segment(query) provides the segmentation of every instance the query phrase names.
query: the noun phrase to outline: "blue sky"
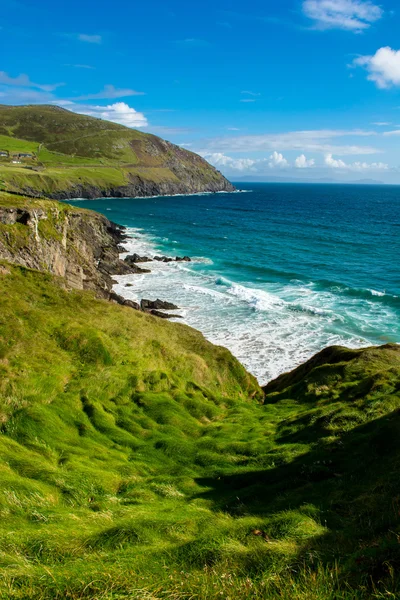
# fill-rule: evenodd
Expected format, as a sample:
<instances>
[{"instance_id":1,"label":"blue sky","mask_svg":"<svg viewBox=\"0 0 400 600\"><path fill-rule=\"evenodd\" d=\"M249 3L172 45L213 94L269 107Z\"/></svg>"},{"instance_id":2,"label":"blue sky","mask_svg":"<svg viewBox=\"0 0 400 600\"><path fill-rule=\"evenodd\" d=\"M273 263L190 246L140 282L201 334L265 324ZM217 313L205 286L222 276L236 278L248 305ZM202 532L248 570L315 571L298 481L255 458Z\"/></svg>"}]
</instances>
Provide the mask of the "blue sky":
<instances>
[{"instance_id":1,"label":"blue sky","mask_svg":"<svg viewBox=\"0 0 400 600\"><path fill-rule=\"evenodd\" d=\"M208 0L196 3L179 0L136 2L120 0L112 5L92 0L71 0L67 3L47 0L9 0L0 4L0 102L5 104L56 103L75 111L111 120L154 133L201 154L231 178L238 180L242 177L278 177L316 180L324 178L347 181L370 178L400 184L400 13L394 0L292 0L268 1Z\"/></svg>"}]
</instances>

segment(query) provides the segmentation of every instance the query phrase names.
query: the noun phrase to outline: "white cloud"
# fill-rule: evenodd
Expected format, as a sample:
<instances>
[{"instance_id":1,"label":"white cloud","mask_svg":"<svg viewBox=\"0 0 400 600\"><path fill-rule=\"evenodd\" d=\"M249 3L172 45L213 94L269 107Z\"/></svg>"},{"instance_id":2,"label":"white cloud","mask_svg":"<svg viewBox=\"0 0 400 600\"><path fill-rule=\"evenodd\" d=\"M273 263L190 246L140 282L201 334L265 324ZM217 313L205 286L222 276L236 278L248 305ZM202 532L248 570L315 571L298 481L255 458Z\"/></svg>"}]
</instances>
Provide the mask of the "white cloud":
<instances>
[{"instance_id":1,"label":"white cloud","mask_svg":"<svg viewBox=\"0 0 400 600\"><path fill-rule=\"evenodd\" d=\"M368 80L375 82L378 88L382 89L400 85L400 50L394 50L389 47L381 47L374 55L368 56L361 56L355 59L350 66L356 67L359 66L365 68L368 73Z\"/></svg>"},{"instance_id":2,"label":"white cloud","mask_svg":"<svg viewBox=\"0 0 400 600\"><path fill-rule=\"evenodd\" d=\"M389 166L386 164L381 162L375 163L377 162L371 163L361 162L347 163L340 159L335 159L331 153L326 154L324 162L327 167L334 169L339 169L349 171L361 172L366 171L384 171L389 170Z\"/></svg>"},{"instance_id":3,"label":"white cloud","mask_svg":"<svg viewBox=\"0 0 400 600\"><path fill-rule=\"evenodd\" d=\"M231 170L242 171L250 170L258 162L252 159L246 158L233 158L226 155L222 153L200 153L205 159L217 168L221 168L225 167Z\"/></svg>"},{"instance_id":4,"label":"white cloud","mask_svg":"<svg viewBox=\"0 0 400 600\"><path fill-rule=\"evenodd\" d=\"M64 85L63 83L49 84L39 84L31 81L28 75L22 74L14 78L9 76L6 72L0 70L0 84L9 86L29 88L33 88L41 90L45 92L51 92L59 87Z\"/></svg>"},{"instance_id":5,"label":"white cloud","mask_svg":"<svg viewBox=\"0 0 400 600\"><path fill-rule=\"evenodd\" d=\"M243 98L239 101L245 103L253 103L257 101L253 98Z\"/></svg>"},{"instance_id":6,"label":"white cloud","mask_svg":"<svg viewBox=\"0 0 400 600\"><path fill-rule=\"evenodd\" d=\"M303 154L302 154L295 159L295 167L300 169L309 168L313 167L315 164L315 160L313 159L307 159L305 155Z\"/></svg>"},{"instance_id":7,"label":"white cloud","mask_svg":"<svg viewBox=\"0 0 400 600\"><path fill-rule=\"evenodd\" d=\"M373 122L372 125L378 126L380 127L389 126L392 124L389 122Z\"/></svg>"},{"instance_id":8,"label":"white cloud","mask_svg":"<svg viewBox=\"0 0 400 600\"><path fill-rule=\"evenodd\" d=\"M385 132L382 134L385 136L400 136L400 130L395 130L391 131Z\"/></svg>"},{"instance_id":9,"label":"white cloud","mask_svg":"<svg viewBox=\"0 0 400 600\"><path fill-rule=\"evenodd\" d=\"M299 131L271 134L213 138L203 142L202 151L207 152L250 152L281 151L294 150L302 153L311 152L331 153L341 155L357 155L374 154L382 152L378 149L367 145L363 146L354 144L337 145L332 142L337 138L356 137L369 137L378 135L374 131L354 130L312 130L310 131Z\"/></svg>"},{"instance_id":10,"label":"white cloud","mask_svg":"<svg viewBox=\"0 0 400 600\"><path fill-rule=\"evenodd\" d=\"M84 64L70 64L66 63L68 64L64 64L64 66L69 67L81 69L86 69L93 70L96 68L92 66Z\"/></svg>"},{"instance_id":11,"label":"white cloud","mask_svg":"<svg viewBox=\"0 0 400 600\"><path fill-rule=\"evenodd\" d=\"M282 169L287 168L290 166L288 162L281 153L275 151L267 158L258 159L244 158L234 158L219 152L214 153L204 152L199 152L206 160L218 168L225 168L231 171L248 171L255 172L264 171L267 169Z\"/></svg>"},{"instance_id":12,"label":"white cloud","mask_svg":"<svg viewBox=\"0 0 400 600\"><path fill-rule=\"evenodd\" d=\"M144 95L144 92L140 92L132 89L120 89L116 88L112 85L105 85L103 89L99 92L94 94L89 94L80 96L74 99L77 100L82 100L105 99L110 99L126 97L140 95Z\"/></svg>"},{"instance_id":13,"label":"white cloud","mask_svg":"<svg viewBox=\"0 0 400 600\"><path fill-rule=\"evenodd\" d=\"M270 157L269 158L268 166L271 168L277 167L281 168L285 168L289 166L289 165L288 161L284 158L282 154L275 151L274 151Z\"/></svg>"},{"instance_id":14,"label":"white cloud","mask_svg":"<svg viewBox=\"0 0 400 600\"><path fill-rule=\"evenodd\" d=\"M241 92L241 94L246 95L255 96L253 97L261 96L261 94L260 93L252 92L254 91L245 90Z\"/></svg>"},{"instance_id":15,"label":"white cloud","mask_svg":"<svg viewBox=\"0 0 400 600\"><path fill-rule=\"evenodd\" d=\"M98 35L78 34L78 38L80 42L81 41L94 44L101 44L102 40L102 36L100 35L99 35Z\"/></svg>"},{"instance_id":16,"label":"white cloud","mask_svg":"<svg viewBox=\"0 0 400 600\"><path fill-rule=\"evenodd\" d=\"M129 127L136 128L147 127L148 123L147 119L143 113L137 111L133 108L123 102L119 102L106 106L76 105L70 102L64 106L68 106L68 109L78 113L110 121Z\"/></svg>"},{"instance_id":17,"label":"white cloud","mask_svg":"<svg viewBox=\"0 0 400 600\"><path fill-rule=\"evenodd\" d=\"M316 28L324 30L338 28L359 33L370 27L375 22L383 16L383 11L380 6L369 0L303 0L302 8L305 15L309 18L315 21Z\"/></svg>"}]
</instances>

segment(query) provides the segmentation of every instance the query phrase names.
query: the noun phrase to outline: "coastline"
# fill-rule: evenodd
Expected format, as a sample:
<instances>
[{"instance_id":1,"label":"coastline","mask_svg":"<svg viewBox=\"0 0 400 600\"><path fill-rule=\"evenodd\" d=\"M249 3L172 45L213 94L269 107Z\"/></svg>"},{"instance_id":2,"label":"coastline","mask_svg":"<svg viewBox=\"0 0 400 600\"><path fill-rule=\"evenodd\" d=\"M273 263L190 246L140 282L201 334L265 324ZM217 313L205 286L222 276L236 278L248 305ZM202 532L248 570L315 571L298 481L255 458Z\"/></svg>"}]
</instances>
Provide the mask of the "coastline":
<instances>
[{"instance_id":1,"label":"coastline","mask_svg":"<svg viewBox=\"0 0 400 600\"><path fill-rule=\"evenodd\" d=\"M240 306L242 311L246 311L258 316L261 322L265 322L264 302L270 303L270 297L264 299L262 289L257 297L255 290L235 284L232 288L226 287L228 281L221 277L221 292L191 283L190 279L200 277L196 269L213 264L212 259L202 256L191 256L191 263L157 261L138 263L138 266L148 268L151 273L135 274L122 274L113 276L114 283L112 291L119 296L140 306L142 299L154 300L159 299L163 301L177 303L176 317L168 310L170 321L183 323L200 332L213 344L227 348L251 374L255 376L261 386L268 384L272 380L304 363L330 343L317 348L310 347L298 348L291 356L289 348L277 348L275 340L258 339L256 334L250 335L246 328L246 323L242 325L232 319L232 310ZM157 243L161 240L151 238L150 234L141 228L124 227L125 238L121 245L127 249L119 254L119 258L123 261L127 256L135 254L151 258L161 253ZM347 347L356 349L370 346L366 339L363 343L347 343ZM222 304L226 312L220 320L218 314Z\"/></svg>"},{"instance_id":2,"label":"coastline","mask_svg":"<svg viewBox=\"0 0 400 600\"><path fill-rule=\"evenodd\" d=\"M194 260L187 264L150 262L139 266L151 269L152 273L116 276L114 291L130 301L163 299L181 307L177 312L189 326L201 332L211 343L227 348L263 384L296 367L326 347L334 345L356 348L399 342L400 295L395 278L381 268L387 252L364 216L366 203L374 206L377 193L373 191L361 200L347 188L333 194L338 197L339 207L331 203L332 187L325 187L325 196L318 190L302 192L301 185L271 190L269 186L244 186L249 194L199 195L192 197L87 201L75 202L75 206L98 211L113 221L128 226L128 253L151 257L155 255L188 255ZM348 220L339 236L332 217L343 211L340 204L351 202L351 212L360 216L357 220ZM391 217L392 195L390 191L383 210ZM387 235L396 236L396 225L386 221ZM364 264L359 263L362 251Z\"/></svg>"}]
</instances>

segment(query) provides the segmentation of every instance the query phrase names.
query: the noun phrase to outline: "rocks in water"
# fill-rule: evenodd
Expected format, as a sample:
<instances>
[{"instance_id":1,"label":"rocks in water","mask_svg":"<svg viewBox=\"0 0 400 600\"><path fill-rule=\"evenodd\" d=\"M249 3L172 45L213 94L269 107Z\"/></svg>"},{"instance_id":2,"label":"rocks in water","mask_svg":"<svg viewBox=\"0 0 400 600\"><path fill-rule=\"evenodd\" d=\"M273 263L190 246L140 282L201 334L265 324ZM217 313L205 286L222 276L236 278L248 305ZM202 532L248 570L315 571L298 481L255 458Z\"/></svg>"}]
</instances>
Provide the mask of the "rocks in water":
<instances>
[{"instance_id":1,"label":"rocks in water","mask_svg":"<svg viewBox=\"0 0 400 600\"><path fill-rule=\"evenodd\" d=\"M119 246L118 244L117 249L119 253L123 253L127 251L127 250L124 246L120 245Z\"/></svg>"},{"instance_id":2,"label":"rocks in water","mask_svg":"<svg viewBox=\"0 0 400 600\"><path fill-rule=\"evenodd\" d=\"M123 275L132 274L149 273L150 270L141 268L135 265L134 263L130 264L124 261L118 259L112 262L100 261L98 266L101 271L106 273L110 275Z\"/></svg>"},{"instance_id":3,"label":"rocks in water","mask_svg":"<svg viewBox=\"0 0 400 600\"><path fill-rule=\"evenodd\" d=\"M174 259L166 256L154 256L154 260L161 262L173 262Z\"/></svg>"},{"instance_id":4,"label":"rocks in water","mask_svg":"<svg viewBox=\"0 0 400 600\"><path fill-rule=\"evenodd\" d=\"M126 299L122 296L112 291L109 296L109 300L118 304L129 307L135 310L142 311L157 317L165 319L174 318L183 318L179 315L169 314L161 311L166 310L175 310L179 308L172 303L158 299L154 301L143 299L140 304L131 300Z\"/></svg>"},{"instance_id":5,"label":"rocks in water","mask_svg":"<svg viewBox=\"0 0 400 600\"><path fill-rule=\"evenodd\" d=\"M175 259L176 262L191 262L191 258L187 256L182 257L178 257L178 255Z\"/></svg>"},{"instance_id":6,"label":"rocks in water","mask_svg":"<svg viewBox=\"0 0 400 600\"><path fill-rule=\"evenodd\" d=\"M154 260L167 263L172 262L191 262L191 258L187 256L182 257L176 256L175 258L164 256L154 256Z\"/></svg>"},{"instance_id":7,"label":"rocks in water","mask_svg":"<svg viewBox=\"0 0 400 600\"><path fill-rule=\"evenodd\" d=\"M141 256L135 253L131 255L126 256L124 260L129 264L134 264L140 262L150 262L153 260L150 258L145 256Z\"/></svg>"},{"instance_id":8,"label":"rocks in water","mask_svg":"<svg viewBox=\"0 0 400 600\"><path fill-rule=\"evenodd\" d=\"M142 311L161 310L175 310L180 308L174 304L167 301L163 301L159 299L153 301L145 299L142 299L140 304Z\"/></svg>"}]
</instances>

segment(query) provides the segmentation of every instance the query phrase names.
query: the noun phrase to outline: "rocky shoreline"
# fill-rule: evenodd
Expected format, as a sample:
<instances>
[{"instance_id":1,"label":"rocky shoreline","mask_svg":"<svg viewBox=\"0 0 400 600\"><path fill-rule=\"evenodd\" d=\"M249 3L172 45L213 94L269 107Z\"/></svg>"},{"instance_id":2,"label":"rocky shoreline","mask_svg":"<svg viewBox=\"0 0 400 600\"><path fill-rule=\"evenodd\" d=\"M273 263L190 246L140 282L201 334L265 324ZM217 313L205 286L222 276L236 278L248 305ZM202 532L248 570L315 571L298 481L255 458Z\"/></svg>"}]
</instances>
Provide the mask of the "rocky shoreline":
<instances>
[{"instance_id":1,"label":"rocky shoreline","mask_svg":"<svg viewBox=\"0 0 400 600\"><path fill-rule=\"evenodd\" d=\"M133 309L148 313L158 317L166 319L173 318L182 318L181 315L173 314L163 311L175 310L179 310L178 306L168 301L157 299L156 300L142 299L139 303L125 298L121 295L111 291L109 300ZM191 262L191 258L187 256L182 257L178 256L172 257L155 255L152 258L148 256L141 256L136 253L129 254L121 261L115 265L118 271L113 275L137 274L150 273L151 269L138 267L137 263L147 263L155 261L164 263L179 262ZM120 242L129 238L123 232L125 228L120 228ZM118 244L118 249L120 253L124 253L128 251L122 244ZM121 262L126 265L122 267Z\"/></svg>"},{"instance_id":2,"label":"rocky shoreline","mask_svg":"<svg viewBox=\"0 0 400 600\"><path fill-rule=\"evenodd\" d=\"M63 278L67 288L95 291L96 296L161 318L182 318L177 314L169 312L179 310L177 306L165 300L155 299L144 299L139 303L126 299L113 291L115 276L150 273L150 269L142 267L154 261L165 263L176 262L191 262L189 256L141 256L137 254L129 254L122 260L119 254L127 252L124 244L129 238L124 227L112 222L101 214L60 205L48 200L27 200L13 195L4 195L3 202L0 206L0 259L28 268L47 272Z\"/></svg>"}]
</instances>

